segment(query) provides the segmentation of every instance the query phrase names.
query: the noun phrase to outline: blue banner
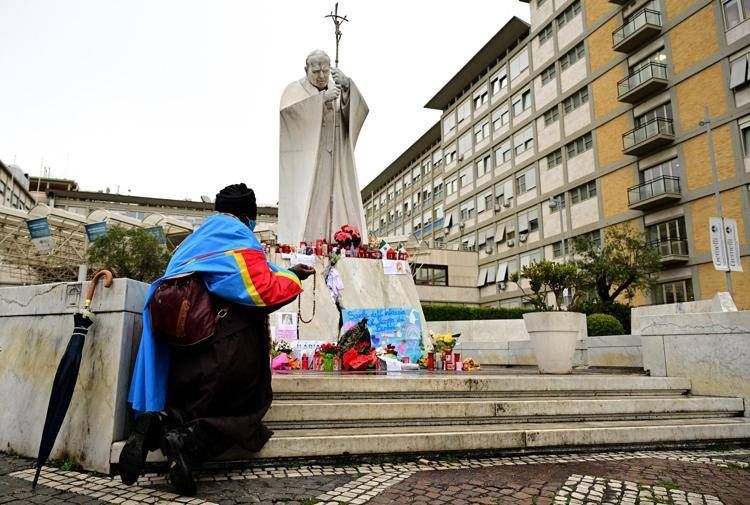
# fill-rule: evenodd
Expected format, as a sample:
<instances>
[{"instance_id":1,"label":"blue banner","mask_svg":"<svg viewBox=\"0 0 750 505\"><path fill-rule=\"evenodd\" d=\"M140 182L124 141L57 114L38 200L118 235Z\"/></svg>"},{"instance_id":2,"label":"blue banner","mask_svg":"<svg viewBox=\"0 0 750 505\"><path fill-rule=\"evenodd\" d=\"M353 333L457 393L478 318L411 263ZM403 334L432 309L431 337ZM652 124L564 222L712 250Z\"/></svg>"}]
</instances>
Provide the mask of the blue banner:
<instances>
[{"instance_id":1,"label":"blue banner","mask_svg":"<svg viewBox=\"0 0 750 505\"><path fill-rule=\"evenodd\" d=\"M96 241L96 239L107 234L108 227L106 222L99 222L95 223L87 224L86 223L85 228L88 240L92 243Z\"/></svg>"},{"instance_id":2,"label":"blue banner","mask_svg":"<svg viewBox=\"0 0 750 505\"><path fill-rule=\"evenodd\" d=\"M27 226L32 241L39 252L46 252L52 249L53 241L50 227L46 217L29 220L27 222Z\"/></svg>"},{"instance_id":3,"label":"blue banner","mask_svg":"<svg viewBox=\"0 0 750 505\"><path fill-rule=\"evenodd\" d=\"M371 342L374 347L390 344L395 345L399 358L408 356L412 363L418 362L422 355L422 332L421 319L418 311L410 307L389 307L385 308L363 309L343 309L343 331L347 330L358 323L362 318L368 318L367 326L371 336Z\"/></svg>"}]
</instances>

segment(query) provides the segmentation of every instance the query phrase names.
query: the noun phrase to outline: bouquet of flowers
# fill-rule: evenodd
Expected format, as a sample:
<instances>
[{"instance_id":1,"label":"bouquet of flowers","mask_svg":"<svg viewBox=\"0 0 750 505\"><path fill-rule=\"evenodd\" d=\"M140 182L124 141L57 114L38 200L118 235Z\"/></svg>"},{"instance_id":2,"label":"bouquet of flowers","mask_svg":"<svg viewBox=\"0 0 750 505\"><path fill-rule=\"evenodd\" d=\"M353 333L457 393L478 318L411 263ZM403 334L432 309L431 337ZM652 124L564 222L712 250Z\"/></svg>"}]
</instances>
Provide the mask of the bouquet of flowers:
<instances>
[{"instance_id":1,"label":"bouquet of flowers","mask_svg":"<svg viewBox=\"0 0 750 505\"><path fill-rule=\"evenodd\" d=\"M358 230L350 225L343 225L341 229L334 233L333 239L339 247L346 248L359 246L361 242L361 235Z\"/></svg>"},{"instance_id":2,"label":"bouquet of flowers","mask_svg":"<svg viewBox=\"0 0 750 505\"><path fill-rule=\"evenodd\" d=\"M430 330L430 336L432 343L434 352L442 353L448 351L452 351L456 344L460 334L435 334Z\"/></svg>"},{"instance_id":3,"label":"bouquet of flowers","mask_svg":"<svg viewBox=\"0 0 750 505\"><path fill-rule=\"evenodd\" d=\"M468 358L464 360L463 360L462 364L463 366L463 370L471 372L472 371L479 370L481 369L480 365L477 361L472 358Z\"/></svg>"},{"instance_id":4,"label":"bouquet of flowers","mask_svg":"<svg viewBox=\"0 0 750 505\"><path fill-rule=\"evenodd\" d=\"M325 357L333 358L338 355L340 351L338 345L333 343L325 342L320 347L320 353Z\"/></svg>"},{"instance_id":5,"label":"bouquet of flowers","mask_svg":"<svg viewBox=\"0 0 750 505\"><path fill-rule=\"evenodd\" d=\"M289 355L293 354L293 350L290 344L287 340L278 338L277 339L273 339L272 344L271 353L273 357L276 357L283 353Z\"/></svg>"}]
</instances>

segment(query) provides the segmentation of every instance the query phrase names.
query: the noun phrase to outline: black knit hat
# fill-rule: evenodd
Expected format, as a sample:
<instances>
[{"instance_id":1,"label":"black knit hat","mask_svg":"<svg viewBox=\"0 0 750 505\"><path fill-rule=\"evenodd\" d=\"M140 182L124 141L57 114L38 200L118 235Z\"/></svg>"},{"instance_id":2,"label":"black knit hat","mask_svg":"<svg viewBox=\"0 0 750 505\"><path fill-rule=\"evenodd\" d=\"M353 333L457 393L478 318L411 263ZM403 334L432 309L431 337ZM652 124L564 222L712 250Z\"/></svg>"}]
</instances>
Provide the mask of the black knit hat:
<instances>
[{"instance_id":1,"label":"black knit hat","mask_svg":"<svg viewBox=\"0 0 750 505\"><path fill-rule=\"evenodd\" d=\"M243 183L230 185L224 188L216 195L215 202L215 209L219 212L224 212L239 216L240 215L245 215L250 219L255 220L257 216L257 208L255 195L253 190L249 188Z\"/></svg>"}]
</instances>

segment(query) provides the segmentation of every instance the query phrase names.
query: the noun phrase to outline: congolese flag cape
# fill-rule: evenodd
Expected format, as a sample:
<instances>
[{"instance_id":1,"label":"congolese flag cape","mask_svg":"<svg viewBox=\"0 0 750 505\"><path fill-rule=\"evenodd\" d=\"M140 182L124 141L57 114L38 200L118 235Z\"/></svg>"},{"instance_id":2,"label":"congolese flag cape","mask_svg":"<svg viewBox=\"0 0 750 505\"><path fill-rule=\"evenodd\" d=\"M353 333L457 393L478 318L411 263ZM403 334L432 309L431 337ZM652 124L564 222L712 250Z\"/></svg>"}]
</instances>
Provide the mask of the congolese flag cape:
<instances>
[{"instance_id":1,"label":"congolese flag cape","mask_svg":"<svg viewBox=\"0 0 750 505\"><path fill-rule=\"evenodd\" d=\"M203 224L180 245L170 261L164 276L151 285L143 311L143 332L133 374L128 400L136 411L162 411L165 405L167 381L169 366L169 349L166 343L152 334L148 305L156 288L162 280L178 275L199 271L210 293L230 302L252 307L264 307L282 304L291 300L302 292L301 284L296 274L267 262L261 245L250 229L236 218L220 214L208 217Z\"/></svg>"}]
</instances>

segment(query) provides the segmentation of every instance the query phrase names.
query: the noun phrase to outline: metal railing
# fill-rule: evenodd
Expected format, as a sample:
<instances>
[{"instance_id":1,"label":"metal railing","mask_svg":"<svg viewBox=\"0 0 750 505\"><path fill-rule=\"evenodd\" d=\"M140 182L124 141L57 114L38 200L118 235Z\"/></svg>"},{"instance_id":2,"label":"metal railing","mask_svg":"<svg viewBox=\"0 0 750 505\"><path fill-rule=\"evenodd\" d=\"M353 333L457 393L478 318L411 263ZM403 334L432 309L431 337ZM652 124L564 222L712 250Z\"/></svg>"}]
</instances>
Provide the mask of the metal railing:
<instances>
[{"instance_id":1,"label":"metal railing","mask_svg":"<svg viewBox=\"0 0 750 505\"><path fill-rule=\"evenodd\" d=\"M630 205L664 194L671 193L681 194L680 181L679 177L673 176L668 176L664 175L644 182L628 189L628 199Z\"/></svg>"},{"instance_id":2,"label":"metal railing","mask_svg":"<svg viewBox=\"0 0 750 505\"><path fill-rule=\"evenodd\" d=\"M671 256L688 256L688 243L686 239L676 239L664 238L651 241L650 245L656 248L662 257Z\"/></svg>"},{"instance_id":3,"label":"metal railing","mask_svg":"<svg viewBox=\"0 0 750 505\"><path fill-rule=\"evenodd\" d=\"M673 123L672 119L657 117L640 126L623 134L623 149L627 150L659 134L674 135Z\"/></svg>"},{"instance_id":4,"label":"metal railing","mask_svg":"<svg viewBox=\"0 0 750 505\"><path fill-rule=\"evenodd\" d=\"M634 70L634 72L618 82L618 96L621 97L649 80L654 78L667 79L667 69L666 65L654 62L647 62Z\"/></svg>"},{"instance_id":5,"label":"metal railing","mask_svg":"<svg viewBox=\"0 0 750 505\"><path fill-rule=\"evenodd\" d=\"M612 35L614 47L618 45L642 28L647 25L655 26L661 28L662 25L660 12L648 9L642 9L630 17L627 23L624 24L614 31Z\"/></svg>"}]
</instances>

